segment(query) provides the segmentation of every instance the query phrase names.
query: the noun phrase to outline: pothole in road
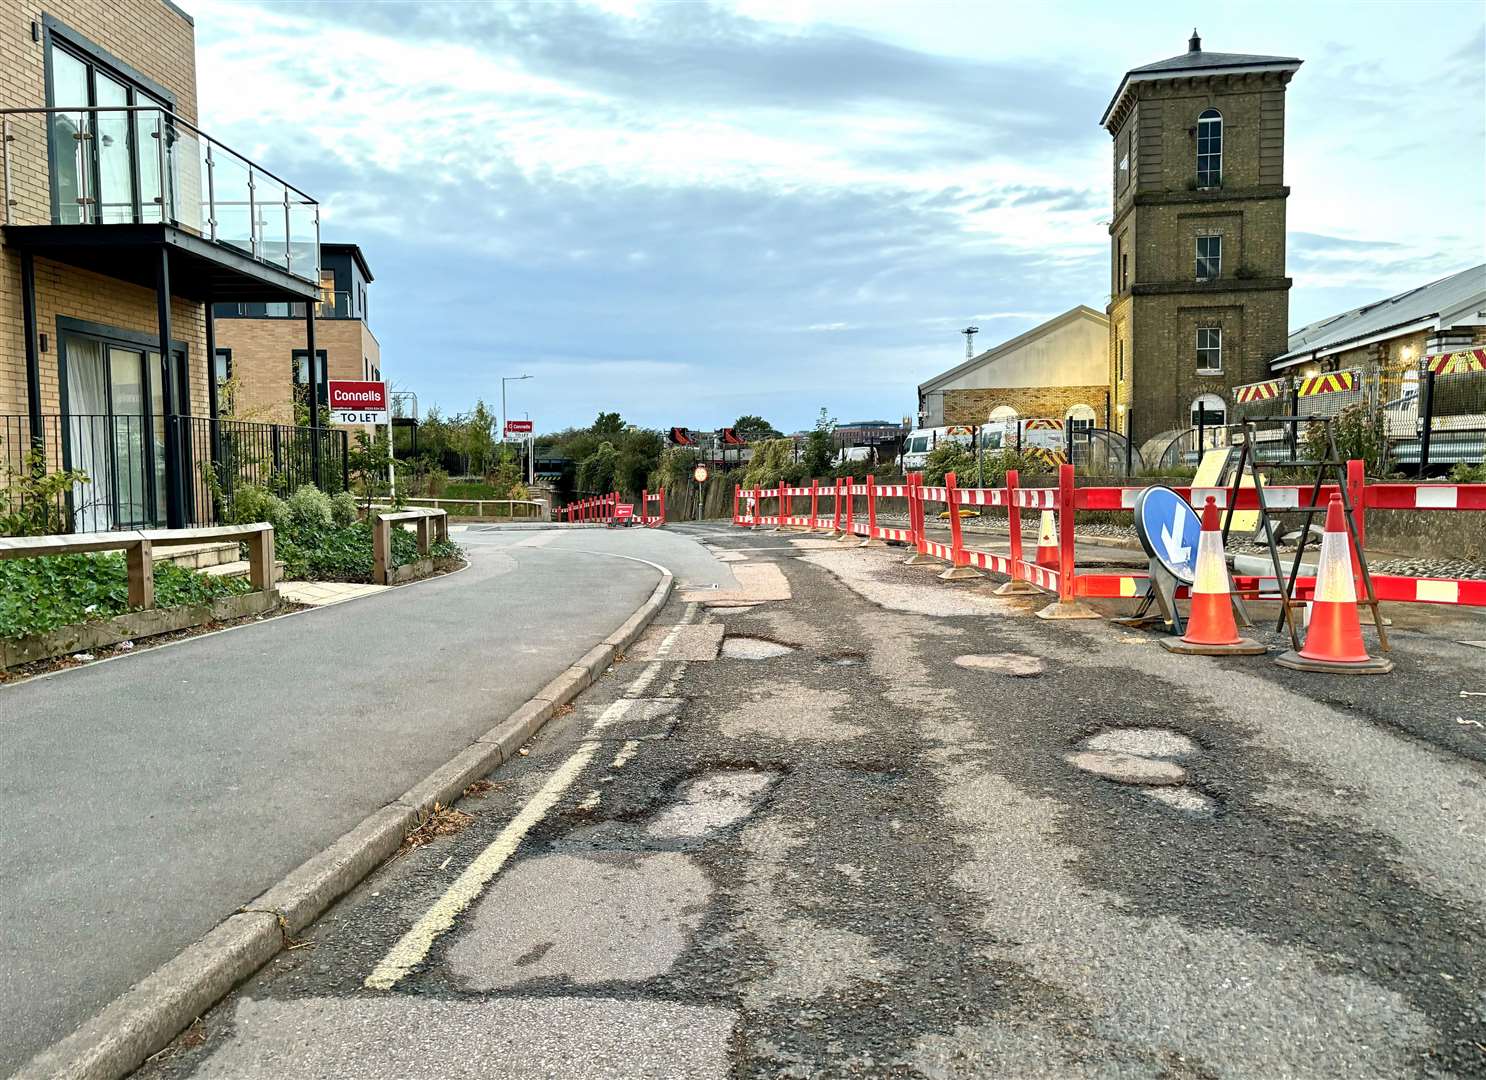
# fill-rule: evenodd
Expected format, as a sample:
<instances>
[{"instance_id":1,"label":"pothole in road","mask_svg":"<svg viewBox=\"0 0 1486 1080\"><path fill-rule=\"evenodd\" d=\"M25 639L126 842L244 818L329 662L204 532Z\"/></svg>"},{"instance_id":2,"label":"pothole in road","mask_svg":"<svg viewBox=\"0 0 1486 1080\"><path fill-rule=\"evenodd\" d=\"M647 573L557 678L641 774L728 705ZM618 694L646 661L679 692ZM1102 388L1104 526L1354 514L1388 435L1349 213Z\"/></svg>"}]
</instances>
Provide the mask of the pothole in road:
<instances>
[{"instance_id":1,"label":"pothole in road","mask_svg":"<svg viewBox=\"0 0 1486 1080\"><path fill-rule=\"evenodd\" d=\"M866 658L864 653L850 650L843 650L826 656L822 658L825 663L831 666L844 667L864 665Z\"/></svg>"},{"instance_id":2,"label":"pothole in road","mask_svg":"<svg viewBox=\"0 0 1486 1080\"><path fill-rule=\"evenodd\" d=\"M1188 785L1154 787L1144 790L1142 794L1174 809L1195 815L1212 816L1216 811L1218 802L1196 788Z\"/></svg>"},{"instance_id":3,"label":"pothole in road","mask_svg":"<svg viewBox=\"0 0 1486 1080\"><path fill-rule=\"evenodd\" d=\"M730 635L724 638L721 648L721 654L724 658L750 660L763 660L782 656L797 651L798 647L764 638L741 635Z\"/></svg>"},{"instance_id":4,"label":"pothole in road","mask_svg":"<svg viewBox=\"0 0 1486 1080\"><path fill-rule=\"evenodd\" d=\"M1040 658L1024 654L1012 653L1003 654L973 654L954 657L954 663L961 668L990 671L1013 677L1023 678L1036 677L1043 673L1045 665Z\"/></svg>"},{"instance_id":5,"label":"pothole in road","mask_svg":"<svg viewBox=\"0 0 1486 1080\"><path fill-rule=\"evenodd\" d=\"M704 773L687 783L678 800L658 814L645 830L650 837L669 839L694 839L730 826L751 814L767 790L778 779L775 773L750 769L727 769Z\"/></svg>"},{"instance_id":6,"label":"pothole in road","mask_svg":"<svg viewBox=\"0 0 1486 1080\"><path fill-rule=\"evenodd\" d=\"M1118 783L1136 785L1180 785L1186 778L1186 770L1173 762L1111 751L1086 750L1068 755L1066 760L1075 767Z\"/></svg>"},{"instance_id":7,"label":"pothole in road","mask_svg":"<svg viewBox=\"0 0 1486 1080\"><path fill-rule=\"evenodd\" d=\"M1107 729L1085 739L1079 744L1082 749L1094 751L1109 751L1151 758L1184 758L1199 752L1201 748L1195 740L1179 732L1166 728L1132 727Z\"/></svg>"}]
</instances>

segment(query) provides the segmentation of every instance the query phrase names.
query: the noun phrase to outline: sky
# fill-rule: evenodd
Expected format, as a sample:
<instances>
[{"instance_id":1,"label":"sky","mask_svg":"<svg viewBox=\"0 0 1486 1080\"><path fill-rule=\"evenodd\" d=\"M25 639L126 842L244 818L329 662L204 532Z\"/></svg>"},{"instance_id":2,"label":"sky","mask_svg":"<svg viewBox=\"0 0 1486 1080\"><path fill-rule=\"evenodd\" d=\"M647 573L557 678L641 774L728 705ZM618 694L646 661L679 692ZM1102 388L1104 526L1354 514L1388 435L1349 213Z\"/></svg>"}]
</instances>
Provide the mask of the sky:
<instances>
[{"instance_id":1,"label":"sky","mask_svg":"<svg viewBox=\"0 0 1486 1080\"><path fill-rule=\"evenodd\" d=\"M1486 5L1477 0L1345 3L903 3L820 0L655 3L645 0L532 3L188 1L196 20L201 126L321 201L323 239L361 244L374 274L370 315L388 380L448 414L484 401L498 411L502 377L533 376L509 386L509 412L546 431L589 423L601 409L646 426L712 429L758 413L784 431L810 426L823 406L836 419L900 419L916 411L916 385L964 359L963 326L979 324L978 352L1079 304L1106 305L1111 140L1098 121L1126 69L1184 52L1194 11L1206 50L1296 56L1306 61L1287 91L1288 258L1292 328L1486 260Z\"/></svg>"}]
</instances>

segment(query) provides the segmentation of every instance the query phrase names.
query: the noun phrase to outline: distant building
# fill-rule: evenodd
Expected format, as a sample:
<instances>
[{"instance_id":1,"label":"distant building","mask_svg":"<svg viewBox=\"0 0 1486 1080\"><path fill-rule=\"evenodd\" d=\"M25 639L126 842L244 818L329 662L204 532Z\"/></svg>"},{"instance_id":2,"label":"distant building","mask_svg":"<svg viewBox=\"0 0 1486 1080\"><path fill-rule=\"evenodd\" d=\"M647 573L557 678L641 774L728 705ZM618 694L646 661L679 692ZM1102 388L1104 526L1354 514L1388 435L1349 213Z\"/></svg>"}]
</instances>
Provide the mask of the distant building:
<instances>
[{"instance_id":1,"label":"distant building","mask_svg":"<svg viewBox=\"0 0 1486 1080\"><path fill-rule=\"evenodd\" d=\"M1112 138L1111 293L1106 381L1121 429L1140 442L1165 431L1187 427L1197 408L1224 414L1232 402L1232 388L1268 377L1270 361L1287 352L1289 279L1286 275L1286 202L1289 192L1283 178L1285 88L1302 63L1293 57L1206 52L1194 30L1186 53L1127 71L1100 122Z\"/></svg>"},{"instance_id":2,"label":"distant building","mask_svg":"<svg viewBox=\"0 0 1486 1080\"><path fill-rule=\"evenodd\" d=\"M1069 419L1082 426L1108 427L1110 401L1107 374L1109 327L1107 316L1082 304L1010 340L989 349L919 385L918 390L919 426L930 427L958 424L976 424L1020 417Z\"/></svg>"},{"instance_id":3,"label":"distant building","mask_svg":"<svg viewBox=\"0 0 1486 1080\"><path fill-rule=\"evenodd\" d=\"M902 426L894 421L849 421L837 424L834 433L836 444L844 447L875 446L893 442L901 438L904 433Z\"/></svg>"},{"instance_id":4,"label":"distant building","mask_svg":"<svg viewBox=\"0 0 1486 1080\"><path fill-rule=\"evenodd\" d=\"M309 368L304 339L304 302L239 302L217 304L214 376L219 383L222 414L242 418L287 423L295 422L294 403L307 404ZM374 279L360 247L349 243L320 244L319 300L316 306L316 352L320 402L328 401L328 381L381 380L380 346L369 325L369 286Z\"/></svg>"},{"instance_id":5,"label":"distant building","mask_svg":"<svg viewBox=\"0 0 1486 1080\"><path fill-rule=\"evenodd\" d=\"M1290 334L1288 350L1270 363L1274 373L1303 377L1326 372L1356 370L1365 375L1416 372L1423 356L1486 345L1486 264L1481 264L1438 280L1306 325Z\"/></svg>"}]
</instances>

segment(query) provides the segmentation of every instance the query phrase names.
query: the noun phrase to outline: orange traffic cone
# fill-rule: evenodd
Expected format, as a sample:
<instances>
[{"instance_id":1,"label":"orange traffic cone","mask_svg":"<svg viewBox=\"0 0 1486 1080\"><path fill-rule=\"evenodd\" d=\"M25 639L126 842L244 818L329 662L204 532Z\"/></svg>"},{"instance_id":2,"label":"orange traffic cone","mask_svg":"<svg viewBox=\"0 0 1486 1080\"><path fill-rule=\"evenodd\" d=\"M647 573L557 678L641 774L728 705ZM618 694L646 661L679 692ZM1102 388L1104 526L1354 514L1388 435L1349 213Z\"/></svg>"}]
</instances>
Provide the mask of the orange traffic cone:
<instances>
[{"instance_id":1,"label":"orange traffic cone","mask_svg":"<svg viewBox=\"0 0 1486 1080\"><path fill-rule=\"evenodd\" d=\"M1361 674L1390 672L1394 666L1390 660L1370 657L1363 642L1349 544L1340 496L1333 494L1328 506L1325 528L1321 544L1317 577L1305 642L1299 652L1287 651L1276 658L1276 663L1289 668L1306 671Z\"/></svg>"},{"instance_id":2,"label":"orange traffic cone","mask_svg":"<svg viewBox=\"0 0 1486 1080\"><path fill-rule=\"evenodd\" d=\"M1263 644L1239 636L1233 612L1231 588L1215 499L1209 495L1203 510L1186 632L1181 638L1162 638L1161 643L1170 651L1186 654L1215 655L1257 655L1267 651Z\"/></svg>"},{"instance_id":3,"label":"orange traffic cone","mask_svg":"<svg viewBox=\"0 0 1486 1080\"><path fill-rule=\"evenodd\" d=\"M1035 556L1035 564L1049 569L1060 569L1060 563L1056 519L1053 511L1044 509L1041 515L1038 544Z\"/></svg>"}]
</instances>

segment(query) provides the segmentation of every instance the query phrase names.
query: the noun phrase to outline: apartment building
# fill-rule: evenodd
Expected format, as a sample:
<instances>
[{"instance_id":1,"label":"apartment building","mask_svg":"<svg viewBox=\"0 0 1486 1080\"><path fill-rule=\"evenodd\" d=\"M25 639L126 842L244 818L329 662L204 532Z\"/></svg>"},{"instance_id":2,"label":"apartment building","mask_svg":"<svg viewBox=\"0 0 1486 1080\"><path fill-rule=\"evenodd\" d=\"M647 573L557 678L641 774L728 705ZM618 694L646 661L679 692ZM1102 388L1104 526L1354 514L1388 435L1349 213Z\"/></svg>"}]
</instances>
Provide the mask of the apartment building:
<instances>
[{"instance_id":1,"label":"apartment building","mask_svg":"<svg viewBox=\"0 0 1486 1080\"><path fill-rule=\"evenodd\" d=\"M19 470L37 464L87 473L65 500L63 527L79 531L150 525L180 526L209 516L201 477L222 455L214 372L214 304L309 304L300 325L307 356L316 357L315 302L320 298L319 207L312 198L262 165L241 156L198 126L194 29L191 17L167 0L46 0L44 8L22 0L0 0L0 125L3 129L4 222L0 244L0 497Z\"/></svg>"},{"instance_id":2,"label":"apartment building","mask_svg":"<svg viewBox=\"0 0 1486 1080\"><path fill-rule=\"evenodd\" d=\"M220 414L240 419L291 423L304 420L308 403L309 367L303 329L306 302L262 301L216 304L216 377L219 385L218 400ZM369 288L374 278L361 247L352 243L322 243L320 250L320 290L316 305L319 389L320 400L328 400L329 380L381 380L380 346L369 325Z\"/></svg>"}]
</instances>

